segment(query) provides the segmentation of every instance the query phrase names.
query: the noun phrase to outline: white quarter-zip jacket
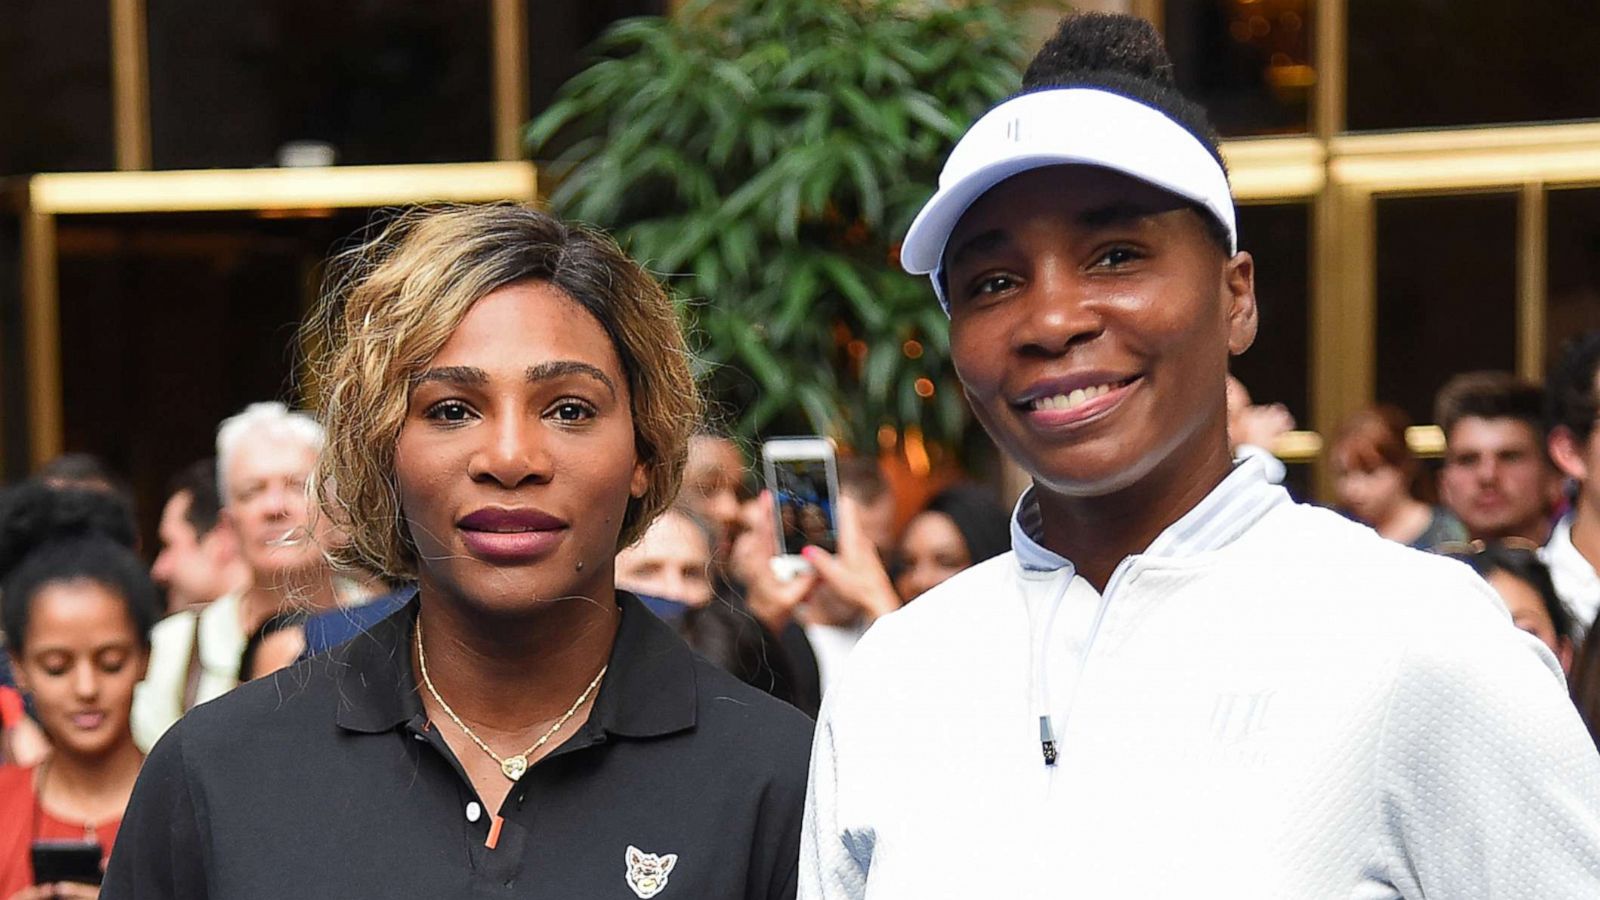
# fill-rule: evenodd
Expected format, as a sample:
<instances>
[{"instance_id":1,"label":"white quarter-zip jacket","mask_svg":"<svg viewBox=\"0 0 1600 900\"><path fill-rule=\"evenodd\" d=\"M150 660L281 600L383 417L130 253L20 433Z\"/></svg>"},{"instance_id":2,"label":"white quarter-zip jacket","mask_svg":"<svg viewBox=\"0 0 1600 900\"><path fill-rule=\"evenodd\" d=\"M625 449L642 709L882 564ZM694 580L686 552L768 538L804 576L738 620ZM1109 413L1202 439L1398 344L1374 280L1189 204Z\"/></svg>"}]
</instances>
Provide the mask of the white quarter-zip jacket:
<instances>
[{"instance_id":1,"label":"white quarter-zip jacket","mask_svg":"<svg viewBox=\"0 0 1600 900\"><path fill-rule=\"evenodd\" d=\"M1102 596L1063 559L1038 545L1037 507L1025 495L1013 525L1014 551L963 572L872 627L826 699L816 733L801 859L801 898L1339 898L1343 899L1600 898L1600 758L1566 694L1558 665L1543 644L1516 629L1488 586L1460 563L1406 549L1330 512L1294 503L1246 459L1197 507L1117 569ZM1058 758L1049 766L1041 746L1040 716L1047 716Z\"/></svg>"}]
</instances>

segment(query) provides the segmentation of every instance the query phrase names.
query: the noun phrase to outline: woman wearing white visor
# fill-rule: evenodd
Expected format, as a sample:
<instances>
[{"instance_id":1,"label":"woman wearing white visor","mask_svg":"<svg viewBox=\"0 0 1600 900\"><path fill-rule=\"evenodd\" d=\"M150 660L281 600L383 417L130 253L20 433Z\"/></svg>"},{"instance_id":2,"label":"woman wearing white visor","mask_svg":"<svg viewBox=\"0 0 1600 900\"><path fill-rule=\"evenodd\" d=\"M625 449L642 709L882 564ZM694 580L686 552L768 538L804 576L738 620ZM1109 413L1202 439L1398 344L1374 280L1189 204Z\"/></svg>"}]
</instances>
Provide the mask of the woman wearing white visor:
<instances>
[{"instance_id":1,"label":"woman wearing white visor","mask_svg":"<svg viewBox=\"0 0 1600 900\"><path fill-rule=\"evenodd\" d=\"M998 445L1033 478L1012 519L1013 551L961 573L875 626L858 647L819 720L802 850L802 898L1083 897L1378 898L1591 898L1600 896L1600 760L1563 690L1559 667L1545 648L1513 627L1503 607L1465 567L1392 544L1332 513L1296 504L1252 462L1228 457L1224 383L1229 356L1247 349L1257 328L1251 257L1236 251L1233 205L1216 143L1200 110L1175 92L1164 50L1148 24L1121 16L1069 18L1027 71L1027 92L994 108L962 138L901 250L907 270L928 274L951 317L952 355L975 412Z\"/></svg>"}]
</instances>

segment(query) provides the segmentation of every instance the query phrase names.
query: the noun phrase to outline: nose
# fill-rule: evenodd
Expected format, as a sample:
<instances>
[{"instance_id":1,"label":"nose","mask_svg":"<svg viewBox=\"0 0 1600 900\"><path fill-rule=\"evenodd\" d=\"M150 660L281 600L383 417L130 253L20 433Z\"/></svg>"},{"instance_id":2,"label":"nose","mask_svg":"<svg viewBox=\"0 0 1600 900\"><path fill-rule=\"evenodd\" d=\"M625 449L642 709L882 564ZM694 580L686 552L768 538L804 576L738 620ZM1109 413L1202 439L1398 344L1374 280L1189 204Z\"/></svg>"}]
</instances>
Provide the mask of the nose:
<instances>
[{"instance_id":1,"label":"nose","mask_svg":"<svg viewBox=\"0 0 1600 900\"><path fill-rule=\"evenodd\" d=\"M161 587L166 587L170 584L172 564L171 550L163 549L158 555L152 565L150 574L151 580Z\"/></svg>"},{"instance_id":2,"label":"nose","mask_svg":"<svg viewBox=\"0 0 1600 900\"><path fill-rule=\"evenodd\" d=\"M1104 321L1095 293L1088 289L1073 263L1064 257L1051 256L1040 260L1021 300L1024 304L1024 314L1013 334L1014 346L1023 353L1057 357L1078 345L1092 340L1104 331Z\"/></svg>"},{"instance_id":3,"label":"nose","mask_svg":"<svg viewBox=\"0 0 1600 900\"><path fill-rule=\"evenodd\" d=\"M74 667L72 685L75 697L81 701L92 701L98 696L99 678L93 660L83 659Z\"/></svg>"},{"instance_id":4,"label":"nose","mask_svg":"<svg viewBox=\"0 0 1600 900\"><path fill-rule=\"evenodd\" d=\"M485 438L469 461L469 476L476 481L492 481L505 488L514 488L527 481L538 483L548 481L551 475L551 457L542 443L540 427L519 414L500 414L478 431Z\"/></svg>"}]
</instances>

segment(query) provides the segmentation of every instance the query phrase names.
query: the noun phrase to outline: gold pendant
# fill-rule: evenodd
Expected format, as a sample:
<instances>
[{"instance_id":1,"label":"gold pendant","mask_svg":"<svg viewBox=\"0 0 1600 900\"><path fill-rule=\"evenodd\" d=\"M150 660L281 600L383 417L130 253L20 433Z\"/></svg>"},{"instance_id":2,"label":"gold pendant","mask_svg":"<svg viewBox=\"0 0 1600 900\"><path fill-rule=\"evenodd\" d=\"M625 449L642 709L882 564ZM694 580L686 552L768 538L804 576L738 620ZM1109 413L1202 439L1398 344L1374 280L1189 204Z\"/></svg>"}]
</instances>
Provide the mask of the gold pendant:
<instances>
[{"instance_id":1,"label":"gold pendant","mask_svg":"<svg viewBox=\"0 0 1600 900\"><path fill-rule=\"evenodd\" d=\"M528 764L526 757L522 755L516 755L504 759L501 763L502 774L513 782L517 782L527 770Z\"/></svg>"}]
</instances>

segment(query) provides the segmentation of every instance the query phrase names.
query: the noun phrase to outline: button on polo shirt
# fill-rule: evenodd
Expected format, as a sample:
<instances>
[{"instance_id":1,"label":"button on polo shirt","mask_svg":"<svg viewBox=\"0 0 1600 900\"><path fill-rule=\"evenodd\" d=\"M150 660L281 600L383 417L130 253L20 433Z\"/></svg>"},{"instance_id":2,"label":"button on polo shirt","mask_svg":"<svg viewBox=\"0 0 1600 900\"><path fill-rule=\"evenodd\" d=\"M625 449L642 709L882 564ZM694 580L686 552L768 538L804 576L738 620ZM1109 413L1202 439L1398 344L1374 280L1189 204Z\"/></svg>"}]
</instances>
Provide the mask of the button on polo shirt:
<instances>
[{"instance_id":1,"label":"button on polo shirt","mask_svg":"<svg viewBox=\"0 0 1600 900\"><path fill-rule=\"evenodd\" d=\"M101 894L102 898L447 898L452 897L607 898L793 898L812 723L798 711L743 683L692 653L673 632L629 595L618 594L622 615L607 674L585 726L521 777L496 816L485 810L456 758L424 713L408 658L416 601L344 646L192 710L159 744L146 762L128 809Z\"/></svg>"}]
</instances>

